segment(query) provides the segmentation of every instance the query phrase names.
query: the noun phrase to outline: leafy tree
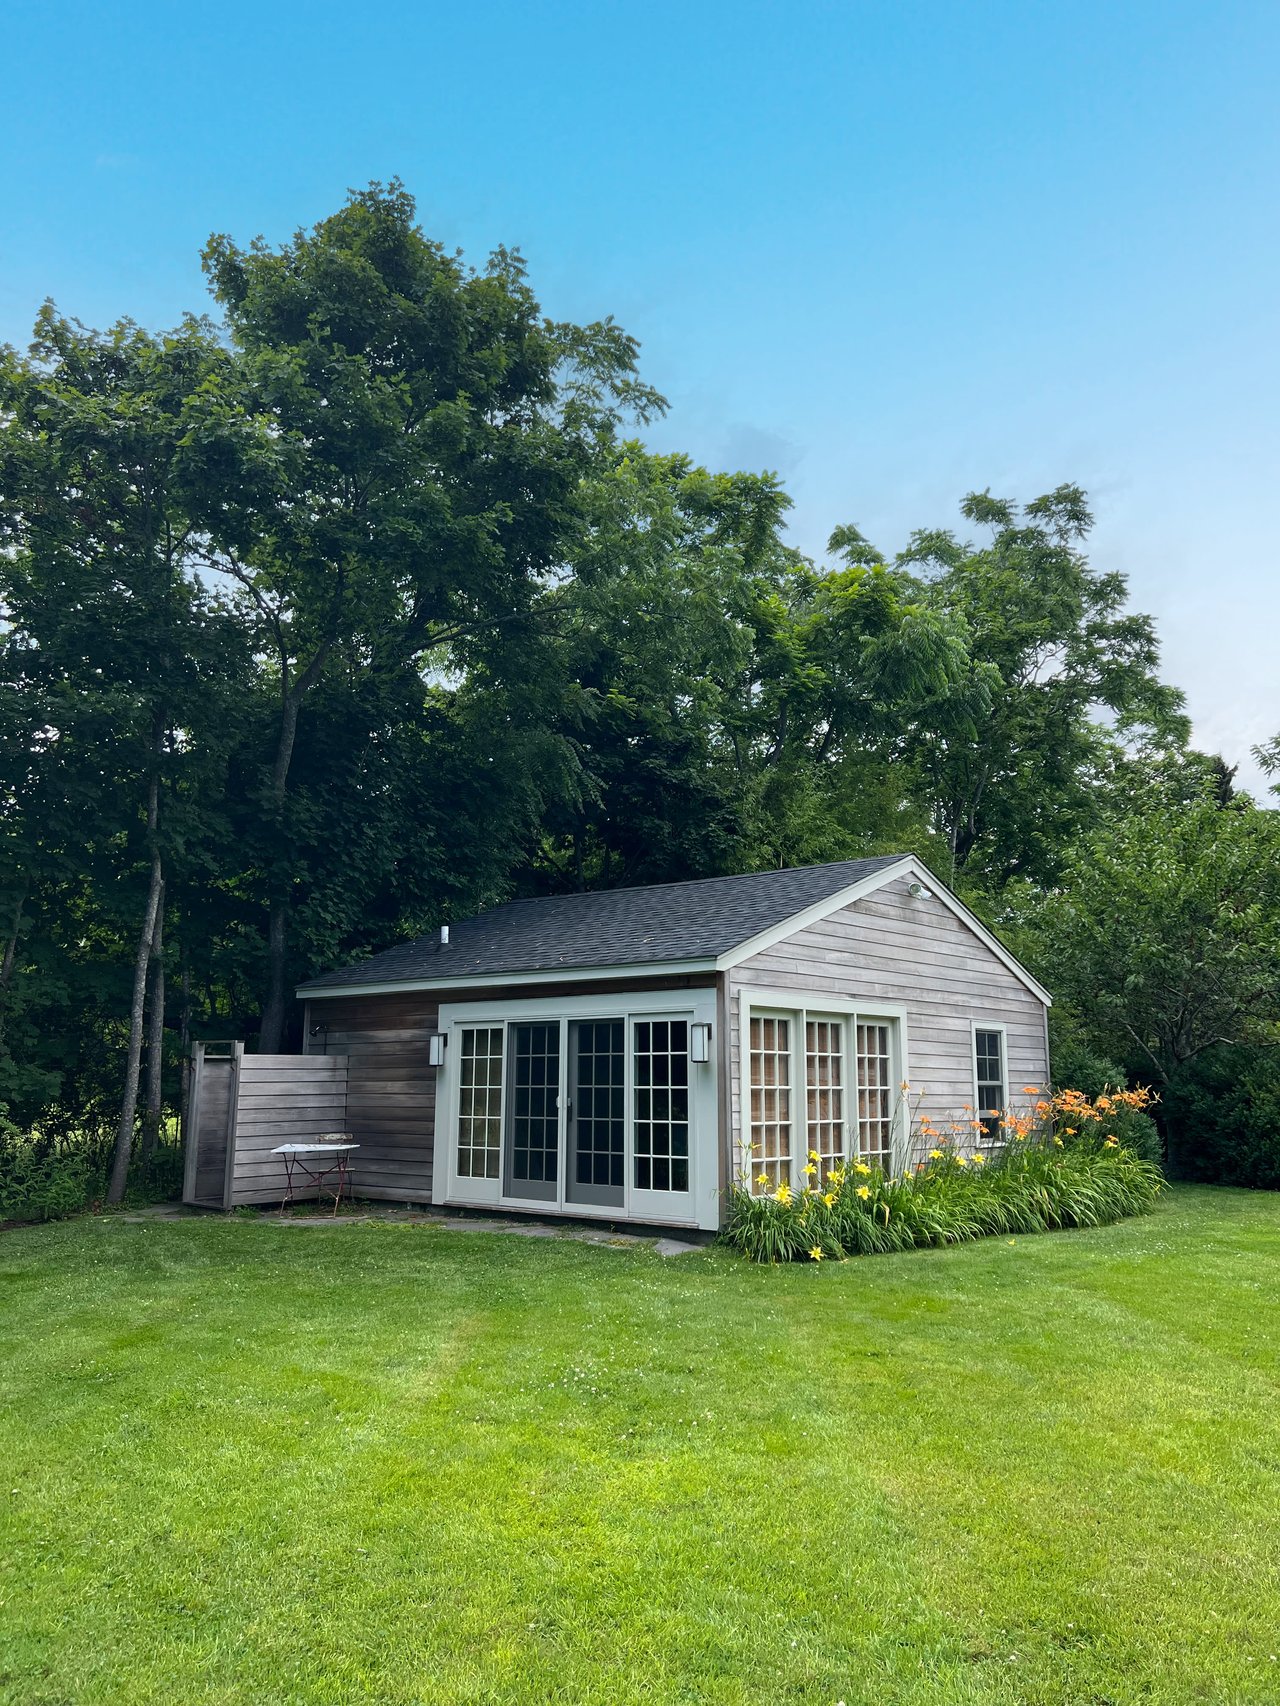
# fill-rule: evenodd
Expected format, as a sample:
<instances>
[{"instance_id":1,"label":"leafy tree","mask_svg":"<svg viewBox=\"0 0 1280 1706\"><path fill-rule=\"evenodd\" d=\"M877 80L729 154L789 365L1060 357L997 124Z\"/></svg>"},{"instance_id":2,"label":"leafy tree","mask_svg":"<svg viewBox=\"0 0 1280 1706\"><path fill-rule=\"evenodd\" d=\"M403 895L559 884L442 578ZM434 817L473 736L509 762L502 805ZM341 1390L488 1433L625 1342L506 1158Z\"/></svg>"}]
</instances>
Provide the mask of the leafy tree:
<instances>
[{"instance_id":1,"label":"leafy tree","mask_svg":"<svg viewBox=\"0 0 1280 1706\"><path fill-rule=\"evenodd\" d=\"M972 702L987 700L981 718L921 727L910 744L936 831L948 849L951 871L997 889L1016 878L1052 883L1074 841L1100 819L1101 785L1118 742L1150 741L1177 747L1187 738L1180 694L1157 678L1158 650L1151 618L1125 611L1126 581L1119 573L1096 573L1082 550L1093 521L1082 490L1067 484L1020 509L985 492L970 495L961 506L965 519L992 532L988 544L976 547L945 531L917 532L897 563L924 576L926 605L961 626L968 652Z\"/></svg>"},{"instance_id":2,"label":"leafy tree","mask_svg":"<svg viewBox=\"0 0 1280 1706\"><path fill-rule=\"evenodd\" d=\"M133 968L126 1008L125 1068L110 1196L119 1201L128 1171L140 1075L148 968L161 1005L151 1032L155 1055L163 1046L162 910L167 864L193 832L190 812L167 824L161 803L175 801L181 779L201 770L228 726L223 680L249 663L224 610L189 574L193 530L186 440L190 399L224 364L210 328L193 320L168 337L154 338L127 322L100 336L44 310L28 358L7 351L0 377L0 598L5 624L7 703L17 738L6 749L5 887L18 897L5 950L4 1008L31 1016L73 994L75 963L114 961L131 935ZM24 917L29 941L34 910L41 952L23 961ZM40 1087L28 1069L8 1076L19 1091ZM153 1114L158 1113L159 1058L148 1089ZM50 1068L44 1088L52 1090L60 1075Z\"/></svg>"},{"instance_id":3,"label":"leafy tree","mask_svg":"<svg viewBox=\"0 0 1280 1706\"><path fill-rule=\"evenodd\" d=\"M301 709L342 650L374 674L394 674L409 662L438 673L510 654L495 634L528 626L582 528L578 492L626 409L644 416L661 402L635 379L635 345L611 321L584 327L552 323L542 315L517 255L500 249L481 272L471 272L417 227L413 199L396 183L354 194L340 211L279 250L215 236L205 252L206 267L237 355L232 384L208 394L198 439L220 487L206 514L211 562L235 581L256 615L260 643L271 660L277 703L258 785L259 829L254 846L268 905L267 981L259 1046L277 1049L284 1028L296 874L309 838L290 801L290 779Z\"/></svg>"},{"instance_id":4,"label":"leafy tree","mask_svg":"<svg viewBox=\"0 0 1280 1706\"><path fill-rule=\"evenodd\" d=\"M548 827L542 875L573 886L662 880L842 857L925 838L923 814L911 801L907 734L940 721L971 726L982 701L965 680L967 657L959 624L928 607L912 577L862 560L825 572L785 545L781 534L789 501L771 475L712 474L681 456L652 456L630 444L615 470L593 486L588 560L561 593L563 726L580 765L580 787Z\"/></svg>"},{"instance_id":5,"label":"leafy tree","mask_svg":"<svg viewBox=\"0 0 1280 1706\"><path fill-rule=\"evenodd\" d=\"M1271 792L1280 794L1280 734L1253 749L1255 759L1266 773L1277 778L1276 782L1272 784Z\"/></svg>"},{"instance_id":6,"label":"leafy tree","mask_svg":"<svg viewBox=\"0 0 1280 1706\"><path fill-rule=\"evenodd\" d=\"M1280 814L1239 805L1225 809L1208 797L1188 807L1155 806L1110 825L1068 855L1061 887L1043 898L1028 890L1013 911L1025 934L1021 940L1039 974L1073 1014L1088 1044L1105 1057L1120 1060L1132 1075L1170 1087L1184 1079L1188 1066L1208 1050L1239 1044L1268 1048L1280 1040Z\"/></svg>"}]
</instances>

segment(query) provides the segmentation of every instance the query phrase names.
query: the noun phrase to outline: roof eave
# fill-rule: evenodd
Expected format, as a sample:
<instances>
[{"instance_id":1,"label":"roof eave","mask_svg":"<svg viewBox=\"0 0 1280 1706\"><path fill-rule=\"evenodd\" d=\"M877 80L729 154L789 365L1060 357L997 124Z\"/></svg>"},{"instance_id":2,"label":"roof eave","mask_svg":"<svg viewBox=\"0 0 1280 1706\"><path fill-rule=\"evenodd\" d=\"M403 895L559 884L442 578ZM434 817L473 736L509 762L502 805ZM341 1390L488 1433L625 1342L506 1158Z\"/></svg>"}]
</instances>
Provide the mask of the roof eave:
<instances>
[{"instance_id":1,"label":"roof eave","mask_svg":"<svg viewBox=\"0 0 1280 1706\"><path fill-rule=\"evenodd\" d=\"M296 998L310 1000L380 994L445 992L454 989L482 989L521 986L570 984L637 977L712 974L717 970L717 961L711 957L552 969L544 968L485 974L460 972L444 977L417 977L336 984L303 984L295 988Z\"/></svg>"}]
</instances>

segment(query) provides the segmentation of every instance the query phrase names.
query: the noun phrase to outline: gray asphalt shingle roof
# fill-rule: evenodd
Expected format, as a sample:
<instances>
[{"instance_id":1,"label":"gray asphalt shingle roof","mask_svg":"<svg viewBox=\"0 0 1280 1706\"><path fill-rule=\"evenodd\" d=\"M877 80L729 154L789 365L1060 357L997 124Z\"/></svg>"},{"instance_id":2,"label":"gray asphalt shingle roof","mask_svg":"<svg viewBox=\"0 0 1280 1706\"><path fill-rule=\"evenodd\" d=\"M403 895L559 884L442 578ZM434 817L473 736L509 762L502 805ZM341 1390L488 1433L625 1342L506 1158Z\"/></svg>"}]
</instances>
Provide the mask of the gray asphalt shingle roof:
<instances>
[{"instance_id":1,"label":"gray asphalt shingle roof","mask_svg":"<svg viewBox=\"0 0 1280 1706\"><path fill-rule=\"evenodd\" d=\"M397 946L351 966L337 969L308 982L303 992L378 984L436 983L523 972L542 977L564 971L713 959L871 875L901 861L903 854L638 888L550 896L511 902L450 926L450 943L441 945L437 932Z\"/></svg>"}]
</instances>

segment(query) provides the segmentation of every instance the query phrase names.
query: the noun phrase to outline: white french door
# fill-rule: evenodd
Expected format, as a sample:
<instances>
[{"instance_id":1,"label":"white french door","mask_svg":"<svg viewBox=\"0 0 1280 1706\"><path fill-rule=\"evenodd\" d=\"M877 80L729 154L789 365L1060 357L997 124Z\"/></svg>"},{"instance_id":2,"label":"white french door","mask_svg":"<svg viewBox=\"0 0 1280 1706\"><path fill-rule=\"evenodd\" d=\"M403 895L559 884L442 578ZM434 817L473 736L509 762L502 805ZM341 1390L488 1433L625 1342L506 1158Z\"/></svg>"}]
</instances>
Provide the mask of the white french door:
<instances>
[{"instance_id":1,"label":"white french door","mask_svg":"<svg viewBox=\"0 0 1280 1706\"><path fill-rule=\"evenodd\" d=\"M692 1023L711 1024L715 994L684 992L684 1008L659 1004L627 1012L625 1002L590 996L561 1002L495 1003L442 1010L440 1022L452 1039L437 1086L436 1200L713 1227L719 1222L715 1063L690 1060Z\"/></svg>"}]
</instances>

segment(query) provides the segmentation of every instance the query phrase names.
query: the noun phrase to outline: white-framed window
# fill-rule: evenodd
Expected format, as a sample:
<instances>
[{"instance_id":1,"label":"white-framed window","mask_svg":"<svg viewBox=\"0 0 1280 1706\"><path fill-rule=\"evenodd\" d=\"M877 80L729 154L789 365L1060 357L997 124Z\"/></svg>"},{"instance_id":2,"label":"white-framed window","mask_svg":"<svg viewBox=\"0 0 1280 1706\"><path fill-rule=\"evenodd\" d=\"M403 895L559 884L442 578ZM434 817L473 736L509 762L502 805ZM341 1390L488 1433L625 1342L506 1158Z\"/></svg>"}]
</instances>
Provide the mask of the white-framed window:
<instances>
[{"instance_id":1,"label":"white-framed window","mask_svg":"<svg viewBox=\"0 0 1280 1706\"><path fill-rule=\"evenodd\" d=\"M999 1134L999 1122L1008 1104L1006 1033L1004 1025L996 1023L975 1023L973 1029L973 1046L975 1097L974 1105L976 1117L981 1120L988 1140L995 1140Z\"/></svg>"},{"instance_id":2,"label":"white-framed window","mask_svg":"<svg viewBox=\"0 0 1280 1706\"><path fill-rule=\"evenodd\" d=\"M749 1023L749 1126L752 1161L753 1189L776 1191L783 1180L790 1182L792 1170L793 1130L792 1097L792 1016L769 1013L752 1014Z\"/></svg>"},{"instance_id":3,"label":"white-framed window","mask_svg":"<svg viewBox=\"0 0 1280 1706\"><path fill-rule=\"evenodd\" d=\"M635 1190L645 1192L685 1193L689 1190L690 1135L688 1022L683 1019L636 1019L632 1027L633 1065L633 1162Z\"/></svg>"},{"instance_id":4,"label":"white-framed window","mask_svg":"<svg viewBox=\"0 0 1280 1706\"><path fill-rule=\"evenodd\" d=\"M808 1008L780 994L758 992L742 997L741 1034L742 1137L751 1145L741 1169L755 1195L774 1193L784 1181L794 1189L823 1183L838 1164L859 1157L889 1173L905 1146L905 1100L899 1087L906 1076L905 1013L896 1008L862 1010L859 1004L828 997Z\"/></svg>"},{"instance_id":5,"label":"white-framed window","mask_svg":"<svg viewBox=\"0 0 1280 1706\"><path fill-rule=\"evenodd\" d=\"M806 1160L817 1154L815 1183L825 1183L832 1170L846 1158L846 1022L838 1017L805 1016Z\"/></svg>"},{"instance_id":6,"label":"white-framed window","mask_svg":"<svg viewBox=\"0 0 1280 1706\"><path fill-rule=\"evenodd\" d=\"M860 1159L889 1173L893 1170L895 1114L899 1091L894 1075L894 1055L891 1024L886 1021L859 1019L856 1023L857 1151Z\"/></svg>"},{"instance_id":7,"label":"white-framed window","mask_svg":"<svg viewBox=\"0 0 1280 1706\"><path fill-rule=\"evenodd\" d=\"M460 1177L496 1180L499 1176L501 1149L503 1070L504 1057L502 1026L464 1027L459 1037L459 1100L457 1170Z\"/></svg>"}]
</instances>

